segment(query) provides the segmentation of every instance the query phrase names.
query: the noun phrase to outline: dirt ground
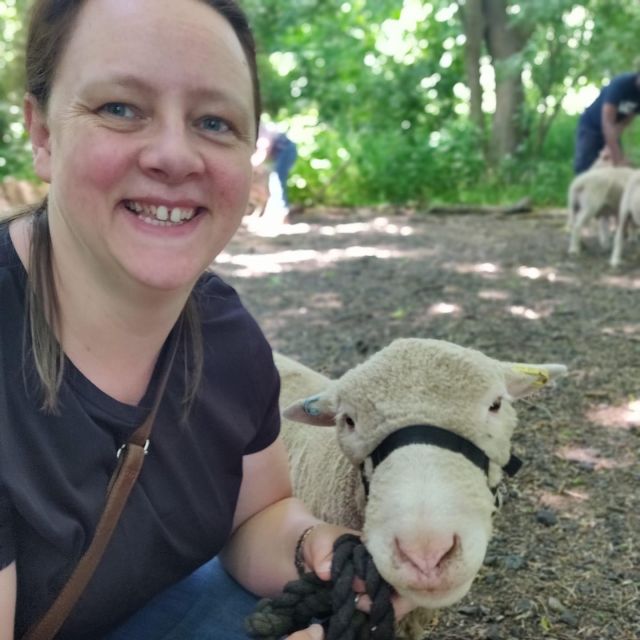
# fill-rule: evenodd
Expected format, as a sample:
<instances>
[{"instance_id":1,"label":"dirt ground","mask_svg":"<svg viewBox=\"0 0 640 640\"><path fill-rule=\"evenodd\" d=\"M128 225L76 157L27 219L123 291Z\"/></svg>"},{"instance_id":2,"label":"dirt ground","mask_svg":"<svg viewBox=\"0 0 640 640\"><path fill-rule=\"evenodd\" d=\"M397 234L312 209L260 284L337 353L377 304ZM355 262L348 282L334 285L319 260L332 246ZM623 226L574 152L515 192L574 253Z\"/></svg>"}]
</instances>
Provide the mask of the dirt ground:
<instances>
[{"instance_id":1,"label":"dirt ground","mask_svg":"<svg viewBox=\"0 0 640 640\"><path fill-rule=\"evenodd\" d=\"M338 375L397 337L432 337L450 340L505 360L566 363L570 373L553 388L518 404L520 423L513 447L526 463L522 472L511 481L508 499L495 519L495 534L482 570L470 592L459 604L441 613L429 637L437 640L586 639L638 640L640 636L640 378L640 239L626 246L624 268L612 273L592 231L581 258L569 261L563 212L535 212L531 214L435 216L415 211L312 211L298 217L278 235L268 238L242 229L215 268L238 289L275 348L329 375Z\"/></svg>"}]
</instances>

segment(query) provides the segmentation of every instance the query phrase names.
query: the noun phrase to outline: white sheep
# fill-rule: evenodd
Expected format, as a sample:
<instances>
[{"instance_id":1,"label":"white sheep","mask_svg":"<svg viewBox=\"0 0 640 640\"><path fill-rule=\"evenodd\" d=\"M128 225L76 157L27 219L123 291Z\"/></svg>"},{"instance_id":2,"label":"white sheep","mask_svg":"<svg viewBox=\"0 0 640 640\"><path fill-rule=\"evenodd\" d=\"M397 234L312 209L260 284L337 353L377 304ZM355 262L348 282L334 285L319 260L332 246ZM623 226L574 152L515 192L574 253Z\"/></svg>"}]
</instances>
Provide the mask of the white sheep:
<instances>
[{"instance_id":1,"label":"white sheep","mask_svg":"<svg viewBox=\"0 0 640 640\"><path fill-rule=\"evenodd\" d=\"M493 492L502 480L504 466L512 461L511 438L517 419L511 401L532 392L567 370L563 365L531 365L500 362L474 350L440 340L410 338L397 340L336 380L331 380L277 353L276 361L282 380L283 437L288 449L295 494L304 500L318 517L363 531L363 540L381 575L402 595L419 607L401 621L399 636L413 640L421 637L434 609L454 604L466 594L483 562L492 529L491 520L497 505ZM450 447L462 446L476 452L463 454L429 442L406 444L392 451L375 468L372 459L380 454L379 445L408 425L421 425L403 435L435 437L444 429L450 436ZM334 428L305 428L299 422ZM366 498L360 467L370 492Z\"/></svg>"},{"instance_id":2,"label":"white sheep","mask_svg":"<svg viewBox=\"0 0 640 640\"><path fill-rule=\"evenodd\" d=\"M618 219L610 261L610 265L615 268L620 266L622 258L622 251L624 235L631 223L640 226L640 171L634 171L627 183L621 199L618 215Z\"/></svg>"},{"instance_id":3,"label":"white sheep","mask_svg":"<svg viewBox=\"0 0 640 640\"><path fill-rule=\"evenodd\" d=\"M568 193L568 225L570 233L569 254L576 255L580 253L580 237L582 228L593 218L597 218L599 225L599 242L604 249L609 247L609 224L611 219L617 220L619 208L625 186L633 173L633 169L628 167L596 166L573 178Z\"/></svg>"}]
</instances>

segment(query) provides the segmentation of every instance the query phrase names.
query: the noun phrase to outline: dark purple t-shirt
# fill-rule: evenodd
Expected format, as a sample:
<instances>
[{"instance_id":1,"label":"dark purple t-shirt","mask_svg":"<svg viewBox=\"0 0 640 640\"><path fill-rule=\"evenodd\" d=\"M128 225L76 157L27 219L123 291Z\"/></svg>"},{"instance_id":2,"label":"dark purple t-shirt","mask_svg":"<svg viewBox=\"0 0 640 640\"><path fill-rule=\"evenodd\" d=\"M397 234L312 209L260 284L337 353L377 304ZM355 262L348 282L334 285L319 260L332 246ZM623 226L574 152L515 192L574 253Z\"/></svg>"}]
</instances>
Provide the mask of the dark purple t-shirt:
<instances>
[{"instance_id":1,"label":"dark purple t-shirt","mask_svg":"<svg viewBox=\"0 0 640 640\"><path fill-rule=\"evenodd\" d=\"M188 574L219 551L229 534L242 476L242 457L271 445L279 431L278 393L279 381L268 343L232 288L210 272L196 286L203 332L204 366L202 382L186 424L180 424L184 386L184 353L179 351L155 422L148 456L98 570L58 637L65 640L96 639L163 589ZM17 559L18 579L16 638L42 614L59 591L91 539L103 505L107 484L116 464L116 451L150 410L163 360L162 355L146 394L138 406L125 405L102 393L67 360L60 396L60 416L45 415L40 409L30 359L23 368L24 305L26 274L12 245L6 224L0 226L0 569Z\"/></svg>"},{"instance_id":2,"label":"dark purple t-shirt","mask_svg":"<svg viewBox=\"0 0 640 640\"><path fill-rule=\"evenodd\" d=\"M637 85L638 73L626 73L614 77L608 85L604 87L594 102L586 109L581 118L583 124L596 131L602 131L602 108L605 103L613 104L617 107L618 113L616 120L619 121L631 114L640 112L640 89Z\"/></svg>"}]
</instances>

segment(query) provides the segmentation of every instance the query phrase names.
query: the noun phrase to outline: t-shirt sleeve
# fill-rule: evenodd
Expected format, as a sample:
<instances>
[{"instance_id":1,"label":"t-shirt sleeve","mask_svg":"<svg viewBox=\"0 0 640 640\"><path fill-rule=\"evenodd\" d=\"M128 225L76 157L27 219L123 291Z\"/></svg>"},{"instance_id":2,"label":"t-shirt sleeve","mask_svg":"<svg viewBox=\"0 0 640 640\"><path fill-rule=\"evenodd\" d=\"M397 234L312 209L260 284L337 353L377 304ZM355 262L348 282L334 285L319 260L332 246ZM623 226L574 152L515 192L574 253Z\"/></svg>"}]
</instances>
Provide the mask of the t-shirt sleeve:
<instances>
[{"instance_id":1,"label":"t-shirt sleeve","mask_svg":"<svg viewBox=\"0 0 640 640\"><path fill-rule=\"evenodd\" d=\"M613 79L603 92L603 103L608 104L619 105L620 103L625 97L626 85L625 87L626 78L624 75Z\"/></svg>"},{"instance_id":2,"label":"t-shirt sleeve","mask_svg":"<svg viewBox=\"0 0 640 640\"><path fill-rule=\"evenodd\" d=\"M0 570L10 565L16 558L16 552L11 503L7 494L1 482L0 483Z\"/></svg>"},{"instance_id":3,"label":"t-shirt sleeve","mask_svg":"<svg viewBox=\"0 0 640 640\"><path fill-rule=\"evenodd\" d=\"M262 370L261 380L258 387L262 389L263 396L256 406L263 407L262 415L258 417L260 425L253 440L249 443L245 452L247 454L255 453L267 447L275 441L280 431L280 418L279 403L280 379L269 349L269 357Z\"/></svg>"}]
</instances>

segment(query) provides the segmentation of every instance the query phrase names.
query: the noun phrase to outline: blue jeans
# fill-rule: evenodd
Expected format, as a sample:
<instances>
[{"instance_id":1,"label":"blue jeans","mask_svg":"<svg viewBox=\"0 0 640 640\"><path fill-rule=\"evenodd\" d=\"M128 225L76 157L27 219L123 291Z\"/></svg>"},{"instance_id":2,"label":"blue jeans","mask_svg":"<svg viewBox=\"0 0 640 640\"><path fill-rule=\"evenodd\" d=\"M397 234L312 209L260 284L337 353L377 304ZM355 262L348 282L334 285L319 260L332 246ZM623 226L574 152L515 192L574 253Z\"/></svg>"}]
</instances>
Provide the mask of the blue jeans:
<instances>
[{"instance_id":1,"label":"blue jeans","mask_svg":"<svg viewBox=\"0 0 640 640\"><path fill-rule=\"evenodd\" d=\"M161 593L119 627L108 634L101 640L248 640L243 628L243 619L255 609L257 598L244 589L225 572L218 561L214 559L180 582Z\"/></svg>"},{"instance_id":2,"label":"blue jeans","mask_svg":"<svg viewBox=\"0 0 640 640\"><path fill-rule=\"evenodd\" d=\"M277 148L274 154L274 170L277 175L280 184L282 200L285 206L289 207L288 190L287 183L290 172L297 158L297 145L287 137L283 135L278 140L276 146Z\"/></svg>"},{"instance_id":3,"label":"blue jeans","mask_svg":"<svg viewBox=\"0 0 640 640\"><path fill-rule=\"evenodd\" d=\"M576 136L574 162L574 171L576 175L588 170L598 157L600 152L605 147L605 139L603 133L584 124L580 121L577 129Z\"/></svg>"}]
</instances>

